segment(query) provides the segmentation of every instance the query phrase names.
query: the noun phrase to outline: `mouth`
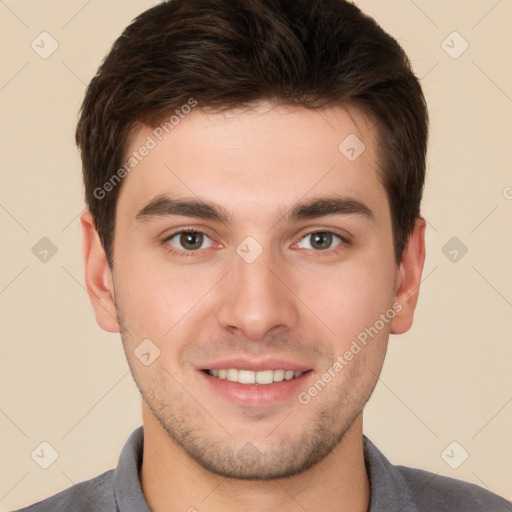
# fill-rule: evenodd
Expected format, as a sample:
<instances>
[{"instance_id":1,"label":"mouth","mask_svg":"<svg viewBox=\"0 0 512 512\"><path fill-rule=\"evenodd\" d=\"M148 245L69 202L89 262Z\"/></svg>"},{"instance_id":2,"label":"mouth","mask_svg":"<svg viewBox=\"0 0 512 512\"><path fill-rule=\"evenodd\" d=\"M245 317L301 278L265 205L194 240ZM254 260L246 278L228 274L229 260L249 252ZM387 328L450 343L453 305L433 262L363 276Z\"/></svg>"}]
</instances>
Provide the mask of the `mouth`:
<instances>
[{"instance_id":1,"label":"mouth","mask_svg":"<svg viewBox=\"0 0 512 512\"><path fill-rule=\"evenodd\" d=\"M259 370L250 370L231 368L224 369L210 369L202 370L209 375L218 379L225 380L236 383L248 385L269 385L280 382L287 381L299 378L310 370L303 371L297 370L273 369Z\"/></svg>"},{"instance_id":2,"label":"mouth","mask_svg":"<svg viewBox=\"0 0 512 512\"><path fill-rule=\"evenodd\" d=\"M296 395L313 379L316 372L307 362L293 361L287 358L269 357L259 359L242 356L232 357L215 361L204 362L196 368L201 377L200 381L206 386L213 400L219 399L237 407L256 409L261 412L262 408L278 408L293 405Z\"/></svg>"}]
</instances>

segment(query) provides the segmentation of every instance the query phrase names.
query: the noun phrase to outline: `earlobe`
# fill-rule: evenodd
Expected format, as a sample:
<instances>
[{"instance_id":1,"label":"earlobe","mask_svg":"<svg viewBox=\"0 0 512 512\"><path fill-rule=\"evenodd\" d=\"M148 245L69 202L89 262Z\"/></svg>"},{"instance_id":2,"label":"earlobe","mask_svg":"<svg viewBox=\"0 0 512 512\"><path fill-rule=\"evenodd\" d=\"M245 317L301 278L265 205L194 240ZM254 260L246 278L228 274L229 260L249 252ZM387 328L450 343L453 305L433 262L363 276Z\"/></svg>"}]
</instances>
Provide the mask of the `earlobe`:
<instances>
[{"instance_id":1,"label":"earlobe","mask_svg":"<svg viewBox=\"0 0 512 512\"><path fill-rule=\"evenodd\" d=\"M116 313L112 274L92 216L90 211L86 211L80 216L80 221L82 229L82 251L85 267L85 278L87 290L94 310L96 321L100 327L109 332L119 332L119 326Z\"/></svg>"},{"instance_id":2,"label":"earlobe","mask_svg":"<svg viewBox=\"0 0 512 512\"><path fill-rule=\"evenodd\" d=\"M415 228L409 237L407 245L403 253L397 280L397 287L394 301L400 305L396 309L397 313L391 322L390 329L391 334L403 334L411 328L418 298L421 279L425 258L425 229L426 223L424 219L420 217L416 221Z\"/></svg>"}]
</instances>

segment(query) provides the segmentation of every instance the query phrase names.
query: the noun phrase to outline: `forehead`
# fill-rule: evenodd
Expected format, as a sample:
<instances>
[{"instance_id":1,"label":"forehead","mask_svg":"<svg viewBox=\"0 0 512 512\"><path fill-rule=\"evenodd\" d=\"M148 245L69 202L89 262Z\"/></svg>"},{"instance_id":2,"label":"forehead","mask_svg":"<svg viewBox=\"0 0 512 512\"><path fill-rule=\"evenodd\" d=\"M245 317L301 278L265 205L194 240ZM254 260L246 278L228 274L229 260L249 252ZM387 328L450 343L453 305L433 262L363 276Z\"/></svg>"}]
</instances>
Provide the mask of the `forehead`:
<instances>
[{"instance_id":1,"label":"forehead","mask_svg":"<svg viewBox=\"0 0 512 512\"><path fill-rule=\"evenodd\" d=\"M216 203L252 221L269 221L287 206L294 204L301 198L337 193L372 204L375 209L386 209L387 198L378 175L375 128L365 115L355 107L347 106L315 110L298 107L261 104L252 109L232 110L221 113L194 109L186 115L176 116L173 122L154 128L142 126L133 135L124 160L137 159L136 165L128 172L118 199L118 210L133 217L146 204L157 196L167 195L171 197L199 197Z\"/></svg>"}]
</instances>

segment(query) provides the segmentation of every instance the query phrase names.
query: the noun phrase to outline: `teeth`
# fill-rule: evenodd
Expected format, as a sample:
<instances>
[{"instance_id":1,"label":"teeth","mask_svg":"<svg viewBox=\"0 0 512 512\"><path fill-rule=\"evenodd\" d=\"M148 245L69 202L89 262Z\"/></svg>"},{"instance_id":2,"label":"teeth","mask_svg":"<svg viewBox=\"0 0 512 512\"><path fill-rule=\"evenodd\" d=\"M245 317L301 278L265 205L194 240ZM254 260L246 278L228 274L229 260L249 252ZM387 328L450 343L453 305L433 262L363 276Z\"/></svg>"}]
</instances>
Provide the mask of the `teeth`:
<instances>
[{"instance_id":1,"label":"teeth","mask_svg":"<svg viewBox=\"0 0 512 512\"><path fill-rule=\"evenodd\" d=\"M275 370L273 373L273 381L276 382L280 382L284 380L285 371L283 370Z\"/></svg>"},{"instance_id":2,"label":"teeth","mask_svg":"<svg viewBox=\"0 0 512 512\"><path fill-rule=\"evenodd\" d=\"M258 384L269 384L273 383L274 379L274 371L270 370L265 371L253 372L250 372L255 374L255 379Z\"/></svg>"},{"instance_id":3,"label":"teeth","mask_svg":"<svg viewBox=\"0 0 512 512\"><path fill-rule=\"evenodd\" d=\"M212 376L227 380L244 384L257 384L266 385L285 380L290 380L301 376L304 372L300 371L286 370L281 369L273 370L252 371L248 370L240 370L231 368L229 369L220 369L208 370L208 373Z\"/></svg>"},{"instance_id":4,"label":"teeth","mask_svg":"<svg viewBox=\"0 0 512 512\"><path fill-rule=\"evenodd\" d=\"M256 373L252 371L242 370L238 370L240 371L235 370L238 374L238 382L245 384L254 384L256 381ZM228 379L231 380L235 382L237 381L233 379Z\"/></svg>"},{"instance_id":5,"label":"teeth","mask_svg":"<svg viewBox=\"0 0 512 512\"><path fill-rule=\"evenodd\" d=\"M233 382L237 382L239 373L237 369L227 369L227 372L226 379Z\"/></svg>"}]
</instances>

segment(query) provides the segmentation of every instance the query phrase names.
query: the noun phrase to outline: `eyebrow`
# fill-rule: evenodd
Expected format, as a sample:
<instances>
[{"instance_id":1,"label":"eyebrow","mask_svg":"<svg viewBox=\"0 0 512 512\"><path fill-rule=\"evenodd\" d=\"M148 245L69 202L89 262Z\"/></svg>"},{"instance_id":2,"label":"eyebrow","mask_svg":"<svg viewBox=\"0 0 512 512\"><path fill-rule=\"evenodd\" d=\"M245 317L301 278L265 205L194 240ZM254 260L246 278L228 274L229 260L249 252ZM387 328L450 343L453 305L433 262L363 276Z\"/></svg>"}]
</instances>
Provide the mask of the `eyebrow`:
<instances>
[{"instance_id":1,"label":"eyebrow","mask_svg":"<svg viewBox=\"0 0 512 512\"><path fill-rule=\"evenodd\" d=\"M187 199L179 199L166 196L158 196L153 199L136 214L135 218L141 222L146 222L158 217L177 216L186 216L216 221L228 225L232 222L233 216L226 209L219 205L205 200L193 198ZM375 221L375 216L371 209L362 202L351 197L335 196L328 196L315 198L295 204L290 210L274 219L277 223L283 221L289 223L300 220L332 215L357 215L371 221Z\"/></svg>"}]
</instances>

